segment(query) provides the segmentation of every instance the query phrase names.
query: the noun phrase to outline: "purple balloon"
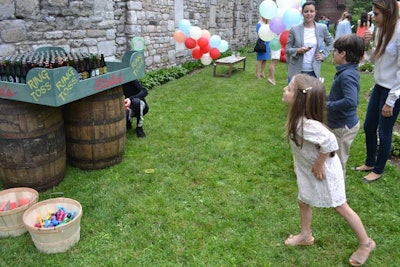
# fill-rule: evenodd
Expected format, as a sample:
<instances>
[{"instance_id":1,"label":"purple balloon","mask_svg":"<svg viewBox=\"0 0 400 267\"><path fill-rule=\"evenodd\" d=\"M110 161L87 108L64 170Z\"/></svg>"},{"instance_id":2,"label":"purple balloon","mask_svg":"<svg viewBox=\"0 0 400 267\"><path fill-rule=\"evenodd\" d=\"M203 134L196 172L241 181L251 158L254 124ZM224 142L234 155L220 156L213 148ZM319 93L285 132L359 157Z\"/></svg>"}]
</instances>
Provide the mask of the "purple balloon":
<instances>
[{"instance_id":1,"label":"purple balloon","mask_svg":"<svg viewBox=\"0 0 400 267\"><path fill-rule=\"evenodd\" d=\"M285 31L286 27L283 21L282 17L281 17L275 16L277 17L272 18L269 24L270 24L270 30L274 33L278 35Z\"/></svg>"}]
</instances>

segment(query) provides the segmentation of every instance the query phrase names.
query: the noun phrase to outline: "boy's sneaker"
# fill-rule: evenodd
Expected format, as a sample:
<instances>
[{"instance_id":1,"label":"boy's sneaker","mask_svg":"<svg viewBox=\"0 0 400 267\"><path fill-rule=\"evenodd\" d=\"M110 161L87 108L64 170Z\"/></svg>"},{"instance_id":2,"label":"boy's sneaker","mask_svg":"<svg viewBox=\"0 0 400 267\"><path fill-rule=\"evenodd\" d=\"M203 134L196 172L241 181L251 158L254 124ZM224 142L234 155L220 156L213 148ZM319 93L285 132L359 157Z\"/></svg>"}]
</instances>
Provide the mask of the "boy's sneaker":
<instances>
[{"instance_id":1,"label":"boy's sneaker","mask_svg":"<svg viewBox=\"0 0 400 267\"><path fill-rule=\"evenodd\" d=\"M136 130L137 137L142 138L146 137L145 133L144 132L142 127L137 127Z\"/></svg>"}]
</instances>

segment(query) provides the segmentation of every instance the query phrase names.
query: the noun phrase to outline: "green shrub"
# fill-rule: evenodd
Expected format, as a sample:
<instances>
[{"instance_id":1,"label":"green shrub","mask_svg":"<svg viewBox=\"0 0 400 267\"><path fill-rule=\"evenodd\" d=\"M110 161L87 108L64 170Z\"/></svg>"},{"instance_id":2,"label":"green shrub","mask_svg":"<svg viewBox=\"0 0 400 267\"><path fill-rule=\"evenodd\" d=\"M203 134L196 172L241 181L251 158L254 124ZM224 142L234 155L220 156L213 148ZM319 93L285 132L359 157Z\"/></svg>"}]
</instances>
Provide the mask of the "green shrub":
<instances>
[{"instance_id":1,"label":"green shrub","mask_svg":"<svg viewBox=\"0 0 400 267\"><path fill-rule=\"evenodd\" d=\"M188 61L182 64L181 66L186 69L189 71L187 72L191 72L191 71L199 69L203 67L203 65L200 60L195 60L197 61Z\"/></svg>"},{"instance_id":2,"label":"green shrub","mask_svg":"<svg viewBox=\"0 0 400 267\"><path fill-rule=\"evenodd\" d=\"M173 80L178 79L191 72L195 70L200 69L204 67L200 60L192 60L184 63L180 66L175 66L161 69L153 70L146 72L145 76L138 80L148 89L152 89L153 87L161 85ZM228 50L220 55L220 59L221 58L232 55L232 51ZM243 48L238 51L242 52L246 52L246 48Z\"/></svg>"},{"instance_id":3,"label":"green shrub","mask_svg":"<svg viewBox=\"0 0 400 267\"><path fill-rule=\"evenodd\" d=\"M373 72L374 68L374 66L371 62L367 61L369 62L366 62L363 64L359 66L359 70L362 72Z\"/></svg>"},{"instance_id":4,"label":"green shrub","mask_svg":"<svg viewBox=\"0 0 400 267\"><path fill-rule=\"evenodd\" d=\"M174 66L172 67L155 70L150 71L146 73L144 77L140 79L140 81L146 88L151 89L156 86L161 85L173 80L178 79L185 75L189 72L189 70L183 67L179 66Z\"/></svg>"},{"instance_id":5,"label":"green shrub","mask_svg":"<svg viewBox=\"0 0 400 267\"><path fill-rule=\"evenodd\" d=\"M400 133L399 133L395 131L393 132L392 143L392 155L396 157L400 157Z\"/></svg>"}]
</instances>

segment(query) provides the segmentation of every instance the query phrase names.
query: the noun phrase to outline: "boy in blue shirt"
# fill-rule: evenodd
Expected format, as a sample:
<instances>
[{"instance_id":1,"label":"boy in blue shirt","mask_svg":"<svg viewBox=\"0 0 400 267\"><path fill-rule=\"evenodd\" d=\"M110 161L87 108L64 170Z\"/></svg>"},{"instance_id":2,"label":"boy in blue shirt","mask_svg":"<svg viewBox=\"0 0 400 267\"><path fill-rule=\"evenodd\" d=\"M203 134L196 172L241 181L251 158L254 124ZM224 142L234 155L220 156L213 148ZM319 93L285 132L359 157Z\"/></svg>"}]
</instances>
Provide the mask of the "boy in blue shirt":
<instances>
[{"instance_id":1,"label":"boy in blue shirt","mask_svg":"<svg viewBox=\"0 0 400 267\"><path fill-rule=\"evenodd\" d=\"M360 81L360 77L358 65L364 54L365 44L364 39L353 34L347 34L338 38L334 43L333 58L337 65L336 72L329 95L327 97L327 125L335 135L339 146L338 155L342 164L344 175L346 172L346 164L349 156L351 144L357 134L360 127L359 118L357 114L357 109L359 101Z\"/></svg>"}]
</instances>

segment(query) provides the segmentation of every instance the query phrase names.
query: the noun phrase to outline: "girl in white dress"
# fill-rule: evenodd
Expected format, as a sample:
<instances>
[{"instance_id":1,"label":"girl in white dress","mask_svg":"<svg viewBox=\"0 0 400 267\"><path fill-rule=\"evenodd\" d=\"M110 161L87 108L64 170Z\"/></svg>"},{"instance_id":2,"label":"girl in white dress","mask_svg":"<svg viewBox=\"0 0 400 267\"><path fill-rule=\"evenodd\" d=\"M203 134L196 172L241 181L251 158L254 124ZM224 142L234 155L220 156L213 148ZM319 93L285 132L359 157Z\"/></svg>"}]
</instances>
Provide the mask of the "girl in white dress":
<instances>
[{"instance_id":1,"label":"girl in white dress","mask_svg":"<svg viewBox=\"0 0 400 267\"><path fill-rule=\"evenodd\" d=\"M352 266L362 266L368 258L371 251L375 250L376 244L367 234L360 218L351 208L346 201L345 185L341 163L335 152L338 148L335 135L323 124L326 104L325 103L326 93L324 85L314 77L298 73L284 89L283 101L289 105L288 119L286 125L286 135L290 144L294 157L298 188L298 204L300 208L300 214L301 232L297 235L291 235L284 243L289 246L311 245L315 242L311 232L312 206L319 207L333 207L339 215L345 219L357 236L359 244L358 249L354 252L349 261Z\"/></svg>"}]
</instances>

